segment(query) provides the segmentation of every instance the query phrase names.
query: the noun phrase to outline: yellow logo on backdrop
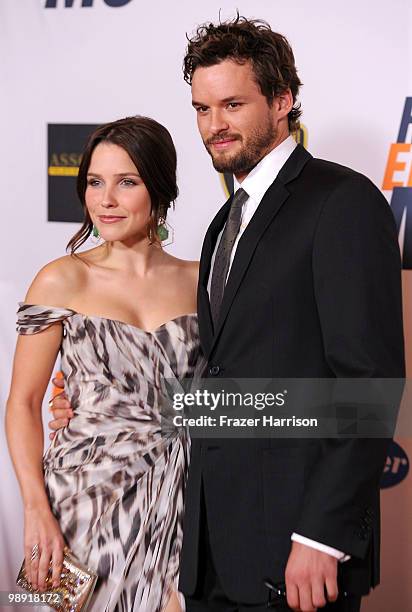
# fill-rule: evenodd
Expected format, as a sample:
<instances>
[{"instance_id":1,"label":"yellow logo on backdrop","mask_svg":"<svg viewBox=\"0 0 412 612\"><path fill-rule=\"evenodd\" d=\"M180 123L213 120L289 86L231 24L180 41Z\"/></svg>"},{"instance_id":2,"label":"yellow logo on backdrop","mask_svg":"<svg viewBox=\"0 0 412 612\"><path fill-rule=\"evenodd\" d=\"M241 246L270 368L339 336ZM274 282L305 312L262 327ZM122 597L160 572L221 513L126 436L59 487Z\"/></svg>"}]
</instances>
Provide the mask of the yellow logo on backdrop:
<instances>
[{"instance_id":1,"label":"yellow logo on backdrop","mask_svg":"<svg viewBox=\"0 0 412 612\"><path fill-rule=\"evenodd\" d=\"M77 176L81 159L81 155L77 153L66 153L52 153L50 157L50 163L48 167L48 176Z\"/></svg>"},{"instance_id":2,"label":"yellow logo on backdrop","mask_svg":"<svg viewBox=\"0 0 412 612\"><path fill-rule=\"evenodd\" d=\"M48 171L48 175L51 176L68 176L77 177L79 169L78 167L74 167L54 166L49 166Z\"/></svg>"},{"instance_id":3,"label":"yellow logo on backdrop","mask_svg":"<svg viewBox=\"0 0 412 612\"><path fill-rule=\"evenodd\" d=\"M84 213L76 192L76 181L84 147L91 133L97 128L97 124L48 124L48 142L47 146L48 156L47 174L48 190L48 221L82 222Z\"/></svg>"}]
</instances>

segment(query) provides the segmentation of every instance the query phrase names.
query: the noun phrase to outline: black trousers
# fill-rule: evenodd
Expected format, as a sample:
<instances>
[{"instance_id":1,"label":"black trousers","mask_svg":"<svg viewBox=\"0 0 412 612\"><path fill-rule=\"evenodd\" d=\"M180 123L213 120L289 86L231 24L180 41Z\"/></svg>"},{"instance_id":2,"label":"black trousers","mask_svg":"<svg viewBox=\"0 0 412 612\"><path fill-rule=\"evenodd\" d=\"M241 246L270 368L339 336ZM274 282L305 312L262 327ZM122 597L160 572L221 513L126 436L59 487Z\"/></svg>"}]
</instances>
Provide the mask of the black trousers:
<instances>
[{"instance_id":1,"label":"black trousers","mask_svg":"<svg viewBox=\"0 0 412 612\"><path fill-rule=\"evenodd\" d=\"M275 608L267 606L267 601L250 605L239 602L231 601L225 594L216 571L211 550L208 532L206 511L202 489L202 493L200 525L200 535L198 581L195 593L192 597L186 597L186 612L271 612L291 610L286 602L279 605ZM319 610L327 612L360 612L361 596L348 596L339 598L337 602L330 604Z\"/></svg>"}]
</instances>

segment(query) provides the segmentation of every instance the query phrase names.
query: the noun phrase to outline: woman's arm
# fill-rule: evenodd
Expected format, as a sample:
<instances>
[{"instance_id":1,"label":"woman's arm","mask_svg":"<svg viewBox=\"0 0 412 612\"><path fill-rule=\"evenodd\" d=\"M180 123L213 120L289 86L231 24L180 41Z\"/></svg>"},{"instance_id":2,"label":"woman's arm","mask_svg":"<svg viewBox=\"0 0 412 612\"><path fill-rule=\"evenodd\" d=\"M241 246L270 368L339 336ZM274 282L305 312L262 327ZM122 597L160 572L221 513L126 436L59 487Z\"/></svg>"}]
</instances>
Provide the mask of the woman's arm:
<instances>
[{"instance_id":1,"label":"woman's arm","mask_svg":"<svg viewBox=\"0 0 412 612\"><path fill-rule=\"evenodd\" d=\"M57 522L51 511L45 488L43 473L43 431L41 410L43 398L53 369L62 339L62 323L57 323L37 334L18 336L14 360L11 386L6 411L6 433L11 456L20 486L24 505L25 523L25 555L27 575L34 588L44 588L50 559L53 558L53 584L57 586L59 582L62 564L64 541ZM57 287L50 275L50 270L43 270L33 283L26 297L26 303L60 305L53 302ZM39 558L31 561L32 550L36 543L39 547Z\"/></svg>"},{"instance_id":2,"label":"woman's arm","mask_svg":"<svg viewBox=\"0 0 412 612\"><path fill-rule=\"evenodd\" d=\"M43 454L43 430L41 414L42 402L58 352L61 340L61 324L58 323L38 334L18 337L15 353L11 386L9 397L7 402L6 421L7 438L11 455L20 486L25 507L48 503L45 491L42 460Z\"/></svg>"}]
</instances>

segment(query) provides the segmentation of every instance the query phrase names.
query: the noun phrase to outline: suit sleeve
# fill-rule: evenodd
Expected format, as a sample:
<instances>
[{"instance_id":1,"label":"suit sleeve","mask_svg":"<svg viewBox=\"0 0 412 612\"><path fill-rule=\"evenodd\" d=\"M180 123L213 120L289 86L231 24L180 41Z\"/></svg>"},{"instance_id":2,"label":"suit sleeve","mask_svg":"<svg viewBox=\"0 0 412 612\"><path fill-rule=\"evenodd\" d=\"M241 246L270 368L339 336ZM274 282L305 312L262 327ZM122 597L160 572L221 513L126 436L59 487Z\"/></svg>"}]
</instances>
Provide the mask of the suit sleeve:
<instances>
[{"instance_id":1,"label":"suit sleeve","mask_svg":"<svg viewBox=\"0 0 412 612\"><path fill-rule=\"evenodd\" d=\"M312 261L314 288L326 358L333 375L339 378L404 378L404 362L400 259L396 231L391 209L380 192L366 177L354 173L340 182L326 201L319 218L315 235ZM300 520L295 530L299 534L361 558L366 557L374 526L380 519L374 515L378 506L379 486L388 448L388 439L325 439L320 441L320 458L309 478Z\"/></svg>"}]
</instances>

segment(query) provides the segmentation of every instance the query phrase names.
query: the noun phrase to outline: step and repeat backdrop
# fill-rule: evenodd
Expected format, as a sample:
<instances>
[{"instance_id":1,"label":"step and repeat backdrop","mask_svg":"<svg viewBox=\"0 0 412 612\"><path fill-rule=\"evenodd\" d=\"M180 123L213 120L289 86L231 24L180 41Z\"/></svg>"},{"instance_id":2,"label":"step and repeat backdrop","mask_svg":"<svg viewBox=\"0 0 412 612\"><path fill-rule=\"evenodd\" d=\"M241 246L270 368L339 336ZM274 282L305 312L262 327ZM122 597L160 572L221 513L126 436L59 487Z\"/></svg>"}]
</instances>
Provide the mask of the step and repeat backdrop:
<instances>
[{"instance_id":1,"label":"step and repeat backdrop","mask_svg":"<svg viewBox=\"0 0 412 612\"><path fill-rule=\"evenodd\" d=\"M183 80L181 69L187 34L191 34L200 23L233 17L237 9L245 16L266 19L274 29L286 35L292 45L303 86L300 97L303 111L300 139L313 155L350 166L369 176L387 198L396 218L403 261L403 285L408 374L412 375L412 4L407 0L387 2L348 0L341 2L296 0L292 3L276 3L266 0L210 0L206 3L133 0L6 0L0 1L0 157L1 167L0 312L0 397L2 414L8 390L15 339L15 311L34 275L47 262L64 254L66 242L78 230L81 213L74 188L81 149L88 134L97 124L138 113L155 118L169 128L177 148L180 195L169 219L175 241L167 248L178 257L198 259L205 230L211 218L225 200L231 181L215 173L198 135L188 86ZM409 469L412 439L398 436L389 453L382 483L382 584L364 603L363 611L412 610L412 583L409 576L412 563L412 479ZM23 553L23 515L19 492L8 456L3 427L0 433L1 487L0 518L0 591L11 591ZM48 416L44 407L45 432Z\"/></svg>"}]
</instances>

